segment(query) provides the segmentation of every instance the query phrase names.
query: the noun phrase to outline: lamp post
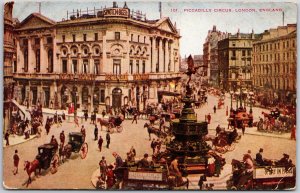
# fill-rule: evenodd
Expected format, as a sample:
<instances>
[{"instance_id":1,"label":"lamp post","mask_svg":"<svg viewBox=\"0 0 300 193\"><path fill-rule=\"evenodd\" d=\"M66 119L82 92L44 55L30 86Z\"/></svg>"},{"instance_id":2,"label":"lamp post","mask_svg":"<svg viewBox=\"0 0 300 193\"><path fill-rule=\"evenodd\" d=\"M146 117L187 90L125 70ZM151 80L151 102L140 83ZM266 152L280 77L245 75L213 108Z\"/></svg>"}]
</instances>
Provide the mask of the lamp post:
<instances>
[{"instance_id":1,"label":"lamp post","mask_svg":"<svg viewBox=\"0 0 300 193\"><path fill-rule=\"evenodd\" d=\"M249 113L252 114L253 111L252 110L253 101L254 97L254 93L253 92L249 92L250 102L250 109Z\"/></svg>"},{"instance_id":2,"label":"lamp post","mask_svg":"<svg viewBox=\"0 0 300 193\"><path fill-rule=\"evenodd\" d=\"M232 108L232 97L234 93L233 91L230 91L231 101L231 110Z\"/></svg>"},{"instance_id":3,"label":"lamp post","mask_svg":"<svg viewBox=\"0 0 300 193\"><path fill-rule=\"evenodd\" d=\"M74 79L73 77L74 81L73 93L74 101L74 120L77 116L77 87L75 87L75 85L77 82L78 78L76 74L74 74Z\"/></svg>"},{"instance_id":4,"label":"lamp post","mask_svg":"<svg viewBox=\"0 0 300 193\"><path fill-rule=\"evenodd\" d=\"M244 109L246 109L246 101L248 92L246 91L244 91L243 95L244 93Z\"/></svg>"},{"instance_id":5,"label":"lamp post","mask_svg":"<svg viewBox=\"0 0 300 193\"><path fill-rule=\"evenodd\" d=\"M235 92L236 100L236 111L238 108L238 99L239 95L240 95L238 91Z\"/></svg>"}]
</instances>

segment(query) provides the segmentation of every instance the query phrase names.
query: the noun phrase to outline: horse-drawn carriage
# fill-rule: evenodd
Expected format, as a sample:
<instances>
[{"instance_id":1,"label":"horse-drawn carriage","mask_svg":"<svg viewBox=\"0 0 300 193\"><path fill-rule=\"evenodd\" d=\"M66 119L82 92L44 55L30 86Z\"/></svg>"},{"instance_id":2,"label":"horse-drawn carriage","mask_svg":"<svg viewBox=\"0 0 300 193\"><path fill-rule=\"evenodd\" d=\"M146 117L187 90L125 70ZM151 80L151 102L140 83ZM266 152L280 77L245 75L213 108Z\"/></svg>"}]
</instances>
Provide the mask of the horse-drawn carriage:
<instances>
[{"instance_id":1,"label":"horse-drawn carriage","mask_svg":"<svg viewBox=\"0 0 300 193\"><path fill-rule=\"evenodd\" d=\"M31 182L31 174L33 171L36 175L36 171L37 169L39 170L39 174L41 174L41 169L47 170L50 168L51 173L53 174L57 172L59 161L59 157L56 152L57 151L57 147L55 145L51 144L45 144L38 147L38 154L33 162L25 161L24 168L25 169L29 177L27 183L27 187Z\"/></svg>"},{"instance_id":2,"label":"horse-drawn carriage","mask_svg":"<svg viewBox=\"0 0 300 193\"><path fill-rule=\"evenodd\" d=\"M233 174L227 182L227 188L231 190L270 190L268 189L279 190L290 189L295 188L296 182L296 169L294 165L285 166L280 164L279 162L274 162L277 163L270 166L256 166L253 170L253 172L246 172L245 165L242 161L236 160L232 160L232 174Z\"/></svg>"},{"instance_id":3,"label":"horse-drawn carriage","mask_svg":"<svg viewBox=\"0 0 300 193\"><path fill-rule=\"evenodd\" d=\"M237 132L235 128L233 131L225 131L225 128L224 128L221 130L217 131L217 135L216 137L211 139L212 140L212 144L215 148L215 152L216 151L219 153L225 153L229 151L233 151L234 150L236 145L235 142L241 138L241 137Z\"/></svg>"},{"instance_id":4,"label":"horse-drawn carriage","mask_svg":"<svg viewBox=\"0 0 300 193\"><path fill-rule=\"evenodd\" d=\"M246 126L251 127L253 126L253 115L251 113L247 113L246 111L242 109L237 109L239 110L232 110L230 111L230 115L228 119L228 127L234 128L238 128L240 129Z\"/></svg>"},{"instance_id":5,"label":"horse-drawn carriage","mask_svg":"<svg viewBox=\"0 0 300 193\"><path fill-rule=\"evenodd\" d=\"M100 122L101 129L102 131L102 126L106 126L107 127L107 131L110 131L108 132L113 133L115 131L114 129L116 128L116 131L119 133L123 131L123 129L122 122L124 121L124 117L121 115L117 115L119 116L111 116L107 119L109 120L101 119L102 118L98 118L98 122Z\"/></svg>"},{"instance_id":6,"label":"horse-drawn carriage","mask_svg":"<svg viewBox=\"0 0 300 193\"><path fill-rule=\"evenodd\" d=\"M83 159L87 156L88 150L88 144L85 142L83 141L85 140L83 134L80 132L72 132L70 133L69 134L69 140L68 144L65 145L60 151L60 156L65 156L68 160L71 156L72 152L76 153L80 153L81 158Z\"/></svg>"}]
</instances>

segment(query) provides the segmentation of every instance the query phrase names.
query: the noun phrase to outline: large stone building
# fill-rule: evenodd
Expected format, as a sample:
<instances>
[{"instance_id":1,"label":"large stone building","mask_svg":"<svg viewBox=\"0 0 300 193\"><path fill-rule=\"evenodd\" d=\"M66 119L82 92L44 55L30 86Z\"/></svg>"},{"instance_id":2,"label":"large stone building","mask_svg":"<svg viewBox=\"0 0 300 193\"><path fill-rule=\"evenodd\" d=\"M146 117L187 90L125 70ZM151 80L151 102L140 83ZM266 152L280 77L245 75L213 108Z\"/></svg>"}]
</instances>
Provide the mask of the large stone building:
<instances>
[{"instance_id":1,"label":"large stone building","mask_svg":"<svg viewBox=\"0 0 300 193\"><path fill-rule=\"evenodd\" d=\"M232 90L234 91L238 89L240 84L242 84L241 86L245 88L252 89L252 67L251 69L252 63L252 54L253 42L257 37L252 30L252 34L244 34L239 32L234 35L228 34L226 38L218 42L218 59L220 75L219 79L220 87L228 91Z\"/></svg>"},{"instance_id":2,"label":"large stone building","mask_svg":"<svg viewBox=\"0 0 300 193\"><path fill-rule=\"evenodd\" d=\"M4 58L3 67L4 73L4 101L5 101L12 98L14 85L12 69L13 69L14 62L16 62L16 52L14 42L14 33L13 35L14 28L14 24L12 14L13 7L14 3L12 2L7 2L9 3L5 3L4 8Z\"/></svg>"},{"instance_id":3,"label":"large stone building","mask_svg":"<svg viewBox=\"0 0 300 193\"><path fill-rule=\"evenodd\" d=\"M171 91L179 90L179 81L180 77L179 70L179 33L168 17L148 21L143 13L130 11L125 2L124 8L119 8L115 2L113 7L109 8L72 12L68 12L68 18L60 22L56 22L38 13L32 13L16 28L17 48L17 65L14 69L14 77L17 83L16 96L20 103L28 102L31 106L40 103L47 107L60 109L71 103L77 103L77 108L91 111L105 105L116 107L126 104L142 107L149 102L156 102L160 91Z\"/></svg>"},{"instance_id":4,"label":"large stone building","mask_svg":"<svg viewBox=\"0 0 300 193\"><path fill-rule=\"evenodd\" d=\"M226 34L223 32L217 30L215 25L214 25L212 30L209 30L207 36L203 45L203 61L205 66L207 66L207 70L206 73L205 73L209 80L209 83L214 86L218 86L218 81L219 83L218 76L219 78L218 58L218 41L219 41L225 38Z\"/></svg>"},{"instance_id":5,"label":"large stone building","mask_svg":"<svg viewBox=\"0 0 300 193\"><path fill-rule=\"evenodd\" d=\"M281 101L287 101L291 102L296 99L296 85L297 53L296 24L289 24L286 26L280 26L275 29L270 29L261 34L260 38L253 43L253 83L256 89L262 91L271 90L272 95L270 99L278 99Z\"/></svg>"}]
</instances>

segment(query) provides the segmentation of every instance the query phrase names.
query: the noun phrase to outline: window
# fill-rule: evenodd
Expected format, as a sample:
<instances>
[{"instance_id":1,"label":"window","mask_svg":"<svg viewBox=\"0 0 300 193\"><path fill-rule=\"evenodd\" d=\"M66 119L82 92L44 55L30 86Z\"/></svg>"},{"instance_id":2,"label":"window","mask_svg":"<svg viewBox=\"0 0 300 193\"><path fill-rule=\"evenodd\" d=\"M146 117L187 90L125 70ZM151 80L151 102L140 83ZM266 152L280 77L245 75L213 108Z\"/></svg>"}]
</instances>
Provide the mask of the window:
<instances>
[{"instance_id":1,"label":"window","mask_svg":"<svg viewBox=\"0 0 300 193\"><path fill-rule=\"evenodd\" d=\"M246 52L245 50L242 50L242 56L245 56Z\"/></svg>"},{"instance_id":2,"label":"window","mask_svg":"<svg viewBox=\"0 0 300 193\"><path fill-rule=\"evenodd\" d=\"M95 41L98 41L98 33L95 33L94 36Z\"/></svg>"},{"instance_id":3,"label":"window","mask_svg":"<svg viewBox=\"0 0 300 193\"><path fill-rule=\"evenodd\" d=\"M136 60L136 73L139 73L139 60Z\"/></svg>"},{"instance_id":4,"label":"window","mask_svg":"<svg viewBox=\"0 0 300 193\"><path fill-rule=\"evenodd\" d=\"M232 52L232 56L235 57L236 55L236 51L234 49Z\"/></svg>"},{"instance_id":5,"label":"window","mask_svg":"<svg viewBox=\"0 0 300 193\"><path fill-rule=\"evenodd\" d=\"M62 60L62 73L67 73L67 60Z\"/></svg>"},{"instance_id":6,"label":"window","mask_svg":"<svg viewBox=\"0 0 300 193\"><path fill-rule=\"evenodd\" d=\"M115 32L115 40L120 40L120 32Z\"/></svg>"},{"instance_id":7,"label":"window","mask_svg":"<svg viewBox=\"0 0 300 193\"><path fill-rule=\"evenodd\" d=\"M84 54L87 55L88 53L88 49L85 48L84 50Z\"/></svg>"},{"instance_id":8,"label":"window","mask_svg":"<svg viewBox=\"0 0 300 193\"><path fill-rule=\"evenodd\" d=\"M28 46L28 39L23 39L23 44L24 46Z\"/></svg>"},{"instance_id":9,"label":"window","mask_svg":"<svg viewBox=\"0 0 300 193\"><path fill-rule=\"evenodd\" d=\"M78 72L77 65L77 60L72 60L72 70L73 72L71 73L77 73Z\"/></svg>"},{"instance_id":10,"label":"window","mask_svg":"<svg viewBox=\"0 0 300 193\"><path fill-rule=\"evenodd\" d=\"M40 39L39 38L35 38L35 45L39 45L40 43Z\"/></svg>"},{"instance_id":11,"label":"window","mask_svg":"<svg viewBox=\"0 0 300 193\"><path fill-rule=\"evenodd\" d=\"M62 42L65 43L65 35L62 35Z\"/></svg>"},{"instance_id":12,"label":"window","mask_svg":"<svg viewBox=\"0 0 300 193\"><path fill-rule=\"evenodd\" d=\"M133 41L133 34L131 34L131 41Z\"/></svg>"},{"instance_id":13,"label":"window","mask_svg":"<svg viewBox=\"0 0 300 193\"><path fill-rule=\"evenodd\" d=\"M130 60L129 69L129 73L132 74L133 74L133 60Z\"/></svg>"},{"instance_id":14,"label":"window","mask_svg":"<svg viewBox=\"0 0 300 193\"><path fill-rule=\"evenodd\" d=\"M28 49L25 49L24 52L24 72L28 72Z\"/></svg>"},{"instance_id":15,"label":"window","mask_svg":"<svg viewBox=\"0 0 300 193\"><path fill-rule=\"evenodd\" d=\"M100 60L99 59L95 59L94 62L94 74L100 74Z\"/></svg>"},{"instance_id":16,"label":"window","mask_svg":"<svg viewBox=\"0 0 300 193\"><path fill-rule=\"evenodd\" d=\"M251 51L250 50L246 51L248 52L247 55L250 56L251 56Z\"/></svg>"},{"instance_id":17,"label":"window","mask_svg":"<svg viewBox=\"0 0 300 193\"><path fill-rule=\"evenodd\" d=\"M235 48L236 44L235 42L234 42L232 42L232 46L234 46Z\"/></svg>"},{"instance_id":18,"label":"window","mask_svg":"<svg viewBox=\"0 0 300 193\"><path fill-rule=\"evenodd\" d=\"M283 48L285 48L285 42L283 42Z\"/></svg>"},{"instance_id":19,"label":"window","mask_svg":"<svg viewBox=\"0 0 300 193\"><path fill-rule=\"evenodd\" d=\"M72 36L73 38L73 42L77 41L76 40L76 35L74 33Z\"/></svg>"},{"instance_id":20,"label":"window","mask_svg":"<svg viewBox=\"0 0 300 193\"><path fill-rule=\"evenodd\" d=\"M121 74L121 60L119 59L113 59L113 74Z\"/></svg>"},{"instance_id":21,"label":"window","mask_svg":"<svg viewBox=\"0 0 300 193\"><path fill-rule=\"evenodd\" d=\"M17 72L17 62L15 60L14 63L13 62L14 65L14 69L13 67L14 72Z\"/></svg>"},{"instance_id":22,"label":"window","mask_svg":"<svg viewBox=\"0 0 300 193\"><path fill-rule=\"evenodd\" d=\"M105 101L105 91L106 90L102 89L100 91L100 103L104 103Z\"/></svg>"},{"instance_id":23,"label":"window","mask_svg":"<svg viewBox=\"0 0 300 193\"><path fill-rule=\"evenodd\" d=\"M35 70L36 72L40 72L40 49L37 49L36 52L36 65Z\"/></svg>"},{"instance_id":24,"label":"window","mask_svg":"<svg viewBox=\"0 0 300 193\"><path fill-rule=\"evenodd\" d=\"M140 42L140 35L138 35L138 39L137 42Z\"/></svg>"},{"instance_id":25,"label":"window","mask_svg":"<svg viewBox=\"0 0 300 193\"><path fill-rule=\"evenodd\" d=\"M47 37L47 44L51 44L52 42L52 37Z\"/></svg>"},{"instance_id":26,"label":"window","mask_svg":"<svg viewBox=\"0 0 300 193\"><path fill-rule=\"evenodd\" d=\"M89 60L85 59L83 61L83 73L89 73L89 70L88 61Z\"/></svg>"},{"instance_id":27,"label":"window","mask_svg":"<svg viewBox=\"0 0 300 193\"><path fill-rule=\"evenodd\" d=\"M53 72L53 52L51 48L48 52L48 72L51 73Z\"/></svg>"},{"instance_id":28,"label":"window","mask_svg":"<svg viewBox=\"0 0 300 193\"><path fill-rule=\"evenodd\" d=\"M83 41L86 41L86 34L83 34Z\"/></svg>"},{"instance_id":29,"label":"window","mask_svg":"<svg viewBox=\"0 0 300 193\"><path fill-rule=\"evenodd\" d=\"M145 61L143 61L142 68L142 73L145 74Z\"/></svg>"},{"instance_id":30,"label":"window","mask_svg":"<svg viewBox=\"0 0 300 193\"><path fill-rule=\"evenodd\" d=\"M146 43L146 37L144 37L144 43Z\"/></svg>"}]
</instances>

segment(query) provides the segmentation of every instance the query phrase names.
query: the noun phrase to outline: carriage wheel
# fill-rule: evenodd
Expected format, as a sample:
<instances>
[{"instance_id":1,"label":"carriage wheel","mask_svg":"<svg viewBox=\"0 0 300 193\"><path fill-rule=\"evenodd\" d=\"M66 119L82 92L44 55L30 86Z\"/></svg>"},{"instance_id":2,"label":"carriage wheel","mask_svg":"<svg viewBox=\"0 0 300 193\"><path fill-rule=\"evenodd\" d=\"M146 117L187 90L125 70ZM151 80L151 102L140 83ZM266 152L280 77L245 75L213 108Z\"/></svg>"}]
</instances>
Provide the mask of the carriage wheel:
<instances>
[{"instance_id":1,"label":"carriage wheel","mask_svg":"<svg viewBox=\"0 0 300 193\"><path fill-rule=\"evenodd\" d=\"M114 133L114 128L112 127L110 127L109 130L110 133Z\"/></svg>"},{"instance_id":2,"label":"carriage wheel","mask_svg":"<svg viewBox=\"0 0 300 193\"><path fill-rule=\"evenodd\" d=\"M80 155L82 159L85 159L87 155L88 151L88 144L87 143L83 143L80 149Z\"/></svg>"},{"instance_id":3,"label":"carriage wheel","mask_svg":"<svg viewBox=\"0 0 300 193\"><path fill-rule=\"evenodd\" d=\"M59 163L59 157L56 153L52 158L51 160L50 169L51 173L54 174L57 172Z\"/></svg>"},{"instance_id":4,"label":"carriage wheel","mask_svg":"<svg viewBox=\"0 0 300 193\"><path fill-rule=\"evenodd\" d=\"M116 127L117 129L118 134L119 133L123 131L123 126L118 126Z\"/></svg>"}]
</instances>

